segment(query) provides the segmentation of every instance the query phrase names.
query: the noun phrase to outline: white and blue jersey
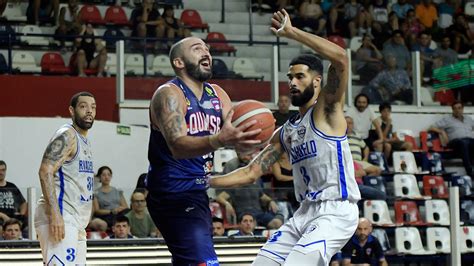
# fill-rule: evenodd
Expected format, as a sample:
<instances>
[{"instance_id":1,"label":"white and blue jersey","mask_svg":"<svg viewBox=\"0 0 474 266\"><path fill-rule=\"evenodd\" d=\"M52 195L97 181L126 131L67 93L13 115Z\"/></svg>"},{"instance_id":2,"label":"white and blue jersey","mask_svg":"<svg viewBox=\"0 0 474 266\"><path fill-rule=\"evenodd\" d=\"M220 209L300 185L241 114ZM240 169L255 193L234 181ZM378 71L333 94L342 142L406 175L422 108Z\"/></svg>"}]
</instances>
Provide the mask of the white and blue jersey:
<instances>
[{"instance_id":1,"label":"white and blue jersey","mask_svg":"<svg viewBox=\"0 0 474 266\"><path fill-rule=\"evenodd\" d=\"M158 130L151 127L148 155L150 166L147 178L147 190L165 193L173 193L189 191L205 191L208 187L208 181L209 175L213 167L213 153L189 159L174 159L162 133ZM218 133L223 123L222 112L222 104L214 88L208 83L204 83L203 93L201 99L198 99L188 86L178 78L173 78L168 84L175 86L183 92L186 101L187 107L185 118L188 136L206 136Z\"/></svg>"},{"instance_id":2,"label":"white and blue jersey","mask_svg":"<svg viewBox=\"0 0 474 266\"><path fill-rule=\"evenodd\" d=\"M283 125L280 134L280 140L285 150L289 155L290 161L292 165L296 198L300 202L306 199L310 201L343 200L348 200L352 202L357 202L360 198L360 193L355 179L355 175L352 157L348 141L346 136L329 136L317 129L312 114L314 109L312 106L301 119L298 115L291 118Z\"/></svg>"}]
</instances>

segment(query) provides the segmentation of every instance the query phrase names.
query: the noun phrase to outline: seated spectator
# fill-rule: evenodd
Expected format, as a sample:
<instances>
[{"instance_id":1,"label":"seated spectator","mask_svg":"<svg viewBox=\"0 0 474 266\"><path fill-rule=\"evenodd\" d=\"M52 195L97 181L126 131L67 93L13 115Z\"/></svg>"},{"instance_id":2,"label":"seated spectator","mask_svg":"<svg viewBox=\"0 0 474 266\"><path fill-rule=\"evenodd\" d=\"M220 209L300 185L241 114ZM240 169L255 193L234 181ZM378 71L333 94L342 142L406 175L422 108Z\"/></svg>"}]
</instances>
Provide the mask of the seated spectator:
<instances>
[{"instance_id":1,"label":"seated spectator","mask_svg":"<svg viewBox=\"0 0 474 266\"><path fill-rule=\"evenodd\" d=\"M23 227L21 223L18 219L12 218L8 220L3 224L3 240L23 240L21 227Z\"/></svg>"},{"instance_id":2,"label":"seated spectator","mask_svg":"<svg viewBox=\"0 0 474 266\"><path fill-rule=\"evenodd\" d=\"M474 177L472 163L474 151L474 120L469 116L463 114L464 106L462 102L457 101L452 104L452 115L447 116L438 121L428 129L431 131L438 133L442 139L448 140L448 147L454 150L454 154L461 156L465 170L467 175Z\"/></svg>"},{"instance_id":3,"label":"seated spectator","mask_svg":"<svg viewBox=\"0 0 474 266\"><path fill-rule=\"evenodd\" d=\"M370 27L372 19L370 15L369 10L365 10L363 6L355 0L351 0L345 3L342 1L338 1L331 9L329 15L330 26L328 35L345 33L347 32L350 34L345 36L351 38L357 35L357 31L358 27L366 29Z\"/></svg>"},{"instance_id":4,"label":"seated spectator","mask_svg":"<svg viewBox=\"0 0 474 266\"><path fill-rule=\"evenodd\" d=\"M223 219L217 217L213 217L212 221L213 227L213 236L225 236L225 230L224 223Z\"/></svg>"},{"instance_id":5,"label":"seated spectator","mask_svg":"<svg viewBox=\"0 0 474 266\"><path fill-rule=\"evenodd\" d=\"M373 165L368 162L369 150L366 144L353 130L354 120L350 117L346 115L347 129L347 136L352 156L354 161L362 166L362 168L368 176L377 176L381 174L382 170L377 166Z\"/></svg>"},{"instance_id":6,"label":"seated spectator","mask_svg":"<svg viewBox=\"0 0 474 266\"><path fill-rule=\"evenodd\" d=\"M368 175L367 174L363 169L363 166L355 161L353 162L354 166L355 176L358 187L361 194L361 198L365 200L386 200L387 196L385 192L374 187L368 186L363 184L363 177ZM360 209L363 208L362 203L363 202L359 200L358 205Z\"/></svg>"},{"instance_id":7,"label":"seated spectator","mask_svg":"<svg viewBox=\"0 0 474 266\"><path fill-rule=\"evenodd\" d=\"M364 218L360 218L358 226L354 235L342 249L342 253L343 261L342 265L377 265L386 266L388 265L383 252L382 247L378 239L371 234L372 230L372 224L368 219Z\"/></svg>"},{"instance_id":8,"label":"seated spectator","mask_svg":"<svg viewBox=\"0 0 474 266\"><path fill-rule=\"evenodd\" d=\"M415 10L416 16L420 21L423 26L428 30L431 30L432 28L437 26L438 14L435 4L432 3L432 0L422 0L421 3L417 4Z\"/></svg>"},{"instance_id":9,"label":"seated spectator","mask_svg":"<svg viewBox=\"0 0 474 266\"><path fill-rule=\"evenodd\" d=\"M454 16L454 24L448 27L446 32L450 34L451 39L452 43L452 48L459 54L464 54L469 52L473 46L474 33L470 29L469 24L464 14L461 13Z\"/></svg>"},{"instance_id":10,"label":"seated spectator","mask_svg":"<svg viewBox=\"0 0 474 266\"><path fill-rule=\"evenodd\" d=\"M373 38L373 42L375 46L379 49L383 49L383 48L385 44L391 37L394 31L400 30L401 28L400 22L399 19L396 14L393 11L388 14L388 23L383 24L377 23L373 23L372 26L372 31L371 31Z\"/></svg>"},{"instance_id":11,"label":"seated spectator","mask_svg":"<svg viewBox=\"0 0 474 266\"><path fill-rule=\"evenodd\" d=\"M129 220L130 224L130 228L131 234L139 238L156 237L160 234L147 210L146 205L145 195L143 193L135 191L131 197L131 211L125 215Z\"/></svg>"},{"instance_id":12,"label":"seated spectator","mask_svg":"<svg viewBox=\"0 0 474 266\"><path fill-rule=\"evenodd\" d=\"M324 36L325 34L326 20L324 16L323 12L320 6L320 0L304 0L300 5L297 15L293 20L293 24L297 27L301 29L309 28L311 33L312 31L315 35Z\"/></svg>"},{"instance_id":13,"label":"seated spectator","mask_svg":"<svg viewBox=\"0 0 474 266\"><path fill-rule=\"evenodd\" d=\"M409 76L406 70L402 69L397 69L397 59L395 55L390 54L385 57L387 68L384 70L378 73L376 77L369 83L370 86L377 89L381 96L384 101L392 102L396 101L400 101L406 104L412 104L413 98L413 89L411 88L411 84Z\"/></svg>"},{"instance_id":14,"label":"seated spectator","mask_svg":"<svg viewBox=\"0 0 474 266\"><path fill-rule=\"evenodd\" d=\"M168 45L171 46L175 41L173 40L177 39L180 39L191 36L189 29L185 28L183 23L180 19L175 17L174 14L174 9L172 5L166 5L163 12L163 17L164 21L166 34L164 35L169 39Z\"/></svg>"},{"instance_id":15,"label":"seated spectator","mask_svg":"<svg viewBox=\"0 0 474 266\"><path fill-rule=\"evenodd\" d=\"M278 229L283 223L284 217L279 211L278 205L276 203L271 197L264 193L259 184L250 184L239 188L220 191L216 199L218 203L225 207L227 218L228 216L228 221L232 221L231 217L241 217L245 213L250 213L255 217L258 224L266 227L269 229ZM237 153L238 157L231 160L224 165L224 173L228 173L240 167L247 165L253 157L253 154L249 155L245 155L239 152Z\"/></svg>"},{"instance_id":16,"label":"seated spectator","mask_svg":"<svg viewBox=\"0 0 474 266\"><path fill-rule=\"evenodd\" d=\"M425 28L420 22L416 16L415 12L413 9L409 9L407 13L407 17L404 21L401 26L401 30L403 31L403 35L406 41L407 45L407 47L412 47L417 43L417 39L420 33L425 32Z\"/></svg>"},{"instance_id":17,"label":"seated spectator","mask_svg":"<svg viewBox=\"0 0 474 266\"><path fill-rule=\"evenodd\" d=\"M27 221L26 216L27 214L27 203L21 192L16 185L10 182L6 181L7 164L4 160L0 160L0 222L4 223L12 218L16 218L26 225Z\"/></svg>"},{"instance_id":18,"label":"seated spectator","mask_svg":"<svg viewBox=\"0 0 474 266\"><path fill-rule=\"evenodd\" d=\"M126 214L125 213L129 210L122 190L120 190L110 185L112 177L112 170L107 166L103 166L99 168L97 175L101 178L101 187L100 187L94 191L94 198L93 200L94 216L106 222L110 228L113 221L117 216Z\"/></svg>"},{"instance_id":19,"label":"seated spectator","mask_svg":"<svg viewBox=\"0 0 474 266\"><path fill-rule=\"evenodd\" d=\"M397 69L403 69L411 72L411 56L409 51L406 45L401 30L396 30L392 32L392 36L384 45L383 49L383 53L385 60L389 55L393 55L396 59L397 65L396 64Z\"/></svg>"},{"instance_id":20,"label":"seated spectator","mask_svg":"<svg viewBox=\"0 0 474 266\"><path fill-rule=\"evenodd\" d=\"M240 216L239 223L239 232L236 233L229 236L229 237L240 236L254 236L255 224L255 219L252 213L244 213Z\"/></svg>"},{"instance_id":21,"label":"seated spectator","mask_svg":"<svg viewBox=\"0 0 474 266\"><path fill-rule=\"evenodd\" d=\"M77 0L68 0L68 4L67 7L62 7L60 11L59 18L59 24L55 34L61 36L57 36L56 39L61 41L61 45L64 46L64 41L73 41L74 39L68 38L64 36L79 35L82 29L82 25L79 14L79 8Z\"/></svg>"},{"instance_id":22,"label":"seated spectator","mask_svg":"<svg viewBox=\"0 0 474 266\"><path fill-rule=\"evenodd\" d=\"M368 84L370 80L372 80L383 68L383 55L373 43L371 38L369 35L365 34L363 38L361 47L357 50L356 57L356 73L360 75L360 80L362 84Z\"/></svg>"},{"instance_id":23,"label":"seated spectator","mask_svg":"<svg viewBox=\"0 0 474 266\"><path fill-rule=\"evenodd\" d=\"M375 24L381 25L378 27L381 27L389 22L389 11L387 5L388 5L387 1L383 0L375 0L371 6L370 4L370 12L372 19L373 17L373 22L372 26Z\"/></svg>"},{"instance_id":24,"label":"seated spectator","mask_svg":"<svg viewBox=\"0 0 474 266\"><path fill-rule=\"evenodd\" d=\"M97 76L100 77L104 76L104 71L107 59L107 51L102 43L101 39L97 38L90 38L95 35L94 30L91 24L86 24L88 25L84 26L80 34L82 37L76 39L76 46L77 50L72 61L72 65L75 69L80 77L86 77L85 69L90 69L97 70ZM97 52L97 56L93 55Z\"/></svg>"},{"instance_id":25,"label":"seated spectator","mask_svg":"<svg viewBox=\"0 0 474 266\"><path fill-rule=\"evenodd\" d=\"M291 100L288 95L280 95L277 104L278 108L279 109L275 111L274 110L273 115L276 121L275 123L276 127L280 127L281 126L292 116L298 113L298 111L292 110L290 110L291 102Z\"/></svg>"},{"instance_id":26,"label":"seated spectator","mask_svg":"<svg viewBox=\"0 0 474 266\"><path fill-rule=\"evenodd\" d=\"M143 37L158 38L164 38L165 34L165 25L164 21L155 5L153 0L144 0L142 6L138 7L133 10L131 15L130 20L133 26L132 35L134 37L138 37L145 38ZM152 41L153 43L156 41Z\"/></svg>"},{"instance_id":27,"label":"seated spectator","mask_svg":"<svg viewBox=\"0 0 474 266\"><path fill-rule=\"evenodd\" d=\"M38 25L41 22L53 22L53 24L56 24L58 18L59 10L59 0L29 0L28 6L26 12L27 20L29 24L34 24Z\"/></svg>"},{"instance_id":28,"label":"seated spectator","mask_svg":"<svg viewBox=\"0 0 474 266\"><path fill-rule=\"evenodd\" d=\"M431 47L430 49L431 39L431 35L429 32L425 31L419 34L418 42L412 47L412 51L419 51L420 53L421 72L424 78L425 77L430 77L430 79L432 75L433 65L436 59L436 55L435 52Z\"/></svg>"},{"instance_id":29,"label":"seated spectator","mask_svg":"<svg viewBox=\"0 0 474 266\"><path fill-rule=\"evenodd\" d=\"M273 195L277 201L280 211L284 215L285 221L293 216L294 211L298 208L299 203L296 199L293 180L292 167L288 157L288 153L283 153L279 160L272 165L272 173L274 178L272 181L272 186L274 190Z\"/></svg>"},{"instance_id":30,"label":"seated spectator","mask_svg":"<svg viewBox=\"0 0 474 266\"><path fill-rule=\"evenodd\" d=\"M131 234L130 231L130 225L129 220L126 216L120 215L115 218L113 223L112 230L113 234L109 235L109 237L104 239L132 239L137 238Z\"/></svg>"},{"instance_id":31,"label":"seated spectator","mask_svg":"<svg viewBox=\"0 0 474 266\"><path fill-rule=\"evenodd\" d=\"M405 19L408 11L409 10L411 9L414 10L414 6L407 2L407 0L398 0L397 3L396 3L391 6L391 10L396 13L397 17L400 19Z\"/></svg>"},{"instance_id":32,"label":"seated spectator","mask_svg":"<svg viewBox=\"0 0 474 266\"><path fill-rule=\"evenodd\" d=\"M434 69L439 67L457 63L458 61L458 53L454 50L450 48L451 44L451 41L448 35L444 35L441 41L441 45L436 49L435 50L436 58L439 58L439 61L435 61L434 65Z\"/></svg>"},{"instance_id":33,"label":"seated spectator","mask_svg":"<svg viewBox=\"0 0 474 266\"><path fill-rule=\"evenodd\" d=\"M400 140L395 132L393 132L393 128L391 114L391 105L386 102L379 105L379 111L381 115L378 119L381 125L382 133L384 137L384 145L386 145L384 149L384 154L385 158L390 158L391 152L389 151L412 151L413 147L411 143ZM389 152L385 152L387 149Z\"/></svg>"}]
</instances>

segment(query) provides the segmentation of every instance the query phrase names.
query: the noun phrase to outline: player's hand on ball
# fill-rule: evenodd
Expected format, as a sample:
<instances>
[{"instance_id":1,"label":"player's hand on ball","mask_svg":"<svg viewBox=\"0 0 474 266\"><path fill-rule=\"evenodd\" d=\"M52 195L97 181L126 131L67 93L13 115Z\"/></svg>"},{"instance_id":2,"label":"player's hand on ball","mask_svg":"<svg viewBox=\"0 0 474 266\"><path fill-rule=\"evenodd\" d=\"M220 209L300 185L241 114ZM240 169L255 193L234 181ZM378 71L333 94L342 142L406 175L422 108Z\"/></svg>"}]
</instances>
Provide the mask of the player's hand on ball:
<instances>
[{"instance_id":1,"label":"player's hand on ball","mask_svg":"<svg viewBox=\"0 0 474 266\"><path fill-rule=\"evenodd\" d=\"M49 228L50 228L51 237L54 242L60 242L65 237L65 233L64 222L63 217L59 214L57 214L53 213L51 217Z\"/></svg>"},{"instance_id":2,"label":"player's hand on ball","mask_svg":"<svg viewBox=\"0 0 474 266\"><path fill-rule=\"evenodd\" d=\"M272 20L272 27L270 28L273 33L277 36L282 37L287 37L290 32L292 28L291 20L289 16L289 15L285 9L283 9L280 11L274 12Z\"/></svg>"},{"instance_id":3,"label":"player's hand on ball","mask_svg":"<svg viewBox=\"0 0 474 266\"><path fill-rule=\"evenodd\" d=\"M261 140L256 140L248 139L257 135L263 130L257 129L246 131L249 128L258 122L256 120L252 120L246 123L244 123L236 127L232 126L232 117L234 112L232 109L228 114L225 120L222 128L218 135L218 140L225 146L230 146L234 147L240 145L256 145L261 143Z\"/></svg>"}]
</instances>

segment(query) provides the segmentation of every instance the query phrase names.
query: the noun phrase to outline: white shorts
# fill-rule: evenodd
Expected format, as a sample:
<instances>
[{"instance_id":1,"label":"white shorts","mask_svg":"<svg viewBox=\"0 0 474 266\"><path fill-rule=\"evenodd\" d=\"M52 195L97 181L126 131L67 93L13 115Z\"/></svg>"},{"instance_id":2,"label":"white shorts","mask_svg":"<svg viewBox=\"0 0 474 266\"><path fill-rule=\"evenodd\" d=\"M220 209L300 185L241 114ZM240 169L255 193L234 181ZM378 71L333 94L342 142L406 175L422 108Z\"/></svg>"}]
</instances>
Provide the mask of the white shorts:
<instances>
[{"instance_id":1,"label":"white shorts","mask_svg":"<svg viewBox=\"0 0 474 266\"><path fill-rule=\"evenodd\" d=\"M358 219L359 213L357 204L346 201L335 201L313 202L305 200L301 205L292 218L273 234L259 252L258 256L263 256L275 261L280 264L284 264L287 257L294 252L305 254L304 261L298 261L303 265L328 265L333 255L341 249L353 235L358 225ZM313 255L316 251L320 251L318 256Z\"/></svg>"},{"instance_id":2,"label":"white shorts","mask_svg":"<svg viewBox=\"0 0 474 266\"><path fill-rule=\"evenodd\" d=\"M68 223L72 217L66 212L63 213L63 218L65 222L65 238L59 242L53 242L50 238L49 224L35 224L35 227L42 252L43 261L44 265L86 265L86 260L87 242L85 228L78 228L78 226L73 223Z\"/></svg>"}]
</instances>

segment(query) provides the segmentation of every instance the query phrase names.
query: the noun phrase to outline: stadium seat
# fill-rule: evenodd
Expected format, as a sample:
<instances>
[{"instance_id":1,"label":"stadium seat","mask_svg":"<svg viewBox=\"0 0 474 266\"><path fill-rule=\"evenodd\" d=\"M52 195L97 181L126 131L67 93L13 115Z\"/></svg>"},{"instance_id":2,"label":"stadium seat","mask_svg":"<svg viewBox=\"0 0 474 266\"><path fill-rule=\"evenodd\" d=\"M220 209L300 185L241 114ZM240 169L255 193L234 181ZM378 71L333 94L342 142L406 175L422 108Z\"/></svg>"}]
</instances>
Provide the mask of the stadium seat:
<instances>
[{"instance_id":1,"label":"stadium seat","mask_svg":"<svg viewBox=\"0 0 474 266\"><path fill-rule=\"evenodd\" d=\"M11 22L26 22L27 18L23 11L22 11L20 2L8 2L5 9L3 13L6 19Z\"/></svg>"},{"instance_id":2,"label":"stadium seat","mask_svg":"<svg viewBox=\"0 0 474 266\"><path fill-rule=\"evenodd\" d=\"M446 201L437 199L439 200L434 199L436 200L429 200L425 201L425 212L426 222L429 223L443 225L450 225L450 214L448 205Z\"/></svg>"},{"instance_id":3,"label":"stadium seat","mask_svg":"<svg viewBox=\"0 0 474 266\"><path fill-rule=\"evenodd\" d=\"M372 231L372 235L376 237L379 241L381 245L383 251L386 252L392 249L391 248L391 247L389 239L387 234L385 230L383 229L377 228Z\"/></svg>"},{"instance_id":4,"label":"stadium seat","mask_svg":"<svg viewBox=\"0 0 474 266\"><path fill-rule=\"evenodd\" d=\"M420 151L420 148L416 141L415 136L412 130L406 129L400 129L396 131L397 135L400 140L403 140L412 144L413 149L411 150L414 152Z\"/></svg>"},{"instance_id":5,"label":"stadium seat","mask_svg":"<svg viewBox=\"0 0 474 266\"><path fill-rule=\"evenodd\" d=\"M474 252L474 226L463 226L465 227L461 227L461 253L470 253Z\"/></svg>"},{"instance_id":6,"label":"stadium seat","mask_svg":"<svg viewBox=\"0 0 474 266\"><path fill-rule=\"evenodd\" d=\"M468 201L463 201L462 200L460 209L461 215L460 220L466 224L474 224L474 202L470 200L466 200Z\"/></svg>"},{"instance_id":7,"label":"stadium seat","mask_svg":"<svg viewBox=\"0 0 474 266\"><path fill-rule=\"evenodd\" d=\"M27 25L22 28L21 34L22 32L22 36L20 38L21 42L25 42L29 45L40 45L42 46L49 45L49 42L45 37L41 36L27 36L30 34L43 34L42 30L37 26L35 25Z\"/></svg>"},{"instance_id":8,"label":"stadium seat","mask_svg":"<svg viewBox=\"0 0 474 266\"><path fill-rule=\"evenodd\" d=\"M449 106L453 104L456 100L453 90L447 90L443 91L438 91L434 93L434 99L436 102L440 102L441 105L447 105Z\"/></svg>"},{"instance_id":9,"label":"stadium seat","mask_svg":"<svg viewBox=\"0 0 474 266\"><path fill-rule=\"evenodd\" d=\"M344 49L346 49L346 43L345 41L341 36L337 35L331 35L333 36L329 36L327 39L332 42L338 45Z\"/></svg>"},{"instance_id":10,"label":"stadium seat","mask_svg":"<svg viewBox=\"0 0 474 266\"><path fill-rule=\"evenodd\" d=\"M37 65L33 56L31 53L24 51L16 51L14 54L12 61L12 65L14 69L18 69L20 72L35 73L40 73L42 68Z\"/></svg>"},{"instance_id":11,"label":"stadium seat","mask_svg":"<svg viewBox=\"0 0 474 266\"><path fill-rule=\"evenodd\" d=\"M107 72L112 75L116 75L117 73L117 58L116 54L112 53L107 53L107 56L106 67L105 67Z\"/></svg>"},{"instance_id":12,"label":"stadium seat","mask_svg":"<svg viewBox=\"0 0 474 266\"><path fill-rule=\"evenodd\" d=\"M420 233L416 227L399 227L395 229L395 238L396 248L399 253L418 255L422 255L435 254L435 252L426 250L423 245L421 239Z\"/></svg>"},{"instance_id":13,"label":"stadium seat","mask_svg":"<svg viewBox=\"0 0 474 266\"><path fill-rule=\"evenodd\" d=\"M105 23L107 24L111 24L121 26L127 26L131 25L124 10L121 6L111 6L107 8L104 18Z\"/></svg>"},{"instance_id":14,"label":"stadium seat","mask_svg":"<svg viewBox=\"0 0 474 266\"><path fill-rule=\"evenodd\" d=\"M450 232L448 228L442 227L431 227L426 229L426 238L427 246L428 250L433 252L440 253L446 253L446 254L451 252L450 241Z\"/></svg>"},{"instance_id":15,"label":"stadium seat","mask_svg":"<svg viewBox=\"0 0 474 266\"><path fill-rule=\"evenodd\" d=\"M154 58L151 70L151 72L155 74L159 74L163 76L174 76L175 74L173 68L171 67L169 57L166 55L159 55Z\"/></svg>"},{"instance_id":16,"label":"stadium seat","mask_svg":"<svg viewBox=\"0 0 474 266\"><path fill-rule=\"evenodd\" d=\"M384 179L382 176L365 176L364 175L363 180L364 185L372 187L377 189L386 193L386 189Z\"/></svg>"},{"instance_id":17,"label":"stadium seat","mask_svg":"<svg viewBox=\"0 0 474 266\"><path fill-rule=\"evenodd\" d=\"M408 151L395 151L397 152L393 152L392 156L393 158L393 162L394 172L399 173L403 173L414 174L418 172L417 165L413 153Z\"/></svg>"},{"instance_id":18,"label":"stadium seat","mask_svg":"<svg viewBox=\"0 0 474 266\"><path fill-rule=\"evenodd\" d=\"M209 28L208 24L203 22L201 17L198 11L193 9L186 9L182 11L181 16L180 18L184 25L189 28L192 29L201 29L202 31L207 30L205 31L209 32Z\"/></svg>"},{"instance_id":19,"label":"stadium seat","mask_svg":"<svg viewBox=\"0 0 474 266\"><path fill-rule=\"evenodd\" d=\"M443 148L441 142L441 141L437 133L434 132L420 131L420 139L421 149L426 152L431 151L435 152L439 152L448 151L448 150Z\"/></svg>"},{"instance_id":20,"label":"stadium seat","mask_svg":"<svg viewBox=\"0 0 474 266\"><path fill-rule=\"evenodd\" d=\"M427 225L422 219L416 203L415 201L395 201L394 205L395 213L395 221L397 224L412 225Z\"/></svg>"},{"instance_id":21,"label":"stadium seat","mask_svg":"<svg viewBox=\"0 0 474 266\"><path fill-rule=\"evenodd\" d=\"M42 55L41 64L42 73L47 74L68 74L71 72L69 67L65 65L65 63L62 57L59 53L53 52L48 52Z\"/></svg>"},{"instance_id":22,"label":"stadium seat","mask_svg":"<svg viewBox=\"0 0 474 266\"><path fill-rule=\"evenodd\" d=\"M235 57L236 51L235 47L227 43L227 41L223 33L217 32L209 32L206 37L206 41L210 46L212 51L220 53L228 53L228 55L233 54Z\"/></svg>"},{"instance_id":23,"label":"stadium seat","mask_svg":"<svg viewBox=\"0 0 474 266\"><path fill-rule=\"evenodd\" d=\"M453 176L452 179L452 186L458 186L459 188L459 190L460 196L464 197L465 196L471 196L472 194L472 180L470 176L464 175L466 176Z\"/></svg>"},{"instance_id":24,"label":"stadium seat","mask_svg":"<svg viewBox=\"0 0 474 266\"><path fill-rule=\"evenodd\" d=\"M9 68L5 58L3 55L3 54L0 53L0 74L4 74L4 73L8 72Z\"/></svg>"},{"instance_id":25,"label":"stadium seat","mask_svg":"<svg viewBox=\"0 0 474 266\"><path fill-rule=\"evenodd\" d=\"M381 200L368 200L364 201L364 217L368 219L374 224L380 226L395 226L390 216L390 214L387 203L385 201Z\"/></svg>"},{"instance_id":26,"label":"stadium seat","mask_svg":"<svg viewBox=\"0 0 474 266\"><path fill-rule=\"evenodd\" d=\"M362 43L363 37L359 36L355 36L350 39L350 44L349 44L351 51L355 53L361 47Z\"/></svg>"},{"instance_id":27,"label":"stadium seat","mask_svg":"<svg viewBox=\"0 0 474 266\"><path fill-rule=\"evenodd\" d=\"M214 166L213 172L217 173L221 173L223 172L225 163L232 159L237 157L237 155L234 149L219 149L214 152L213 166Z\"/></svg>"},{"instance_id":28,"label":"stadium seat","mask_svg":"<svg viewBox=\"0 0 474 266\"><path fill-rule=\"evenodd\" d=\"M99 9L94 5L89 5L85 4L81 9L79 15L83 23L89 23L95 25L100 25L104 24L104 21L101 16Z\"/></svg>"},{"instance_id":29,"label":"stadium seat","mask_svg":"<svg viewBox=\"0 0 474 266\"><path fill-rule=\"evenodd\" d=\"M448 189L446 185L442 176L423 176L423 185L424 195L428 196L432 196L434 198L448 198L449 196Z\"/></svg>"},{"instance_id":30,"label":"stadium seat","mask_svg":"<svg viewBox=\"0 0 474 266\"><path fill-rule=\"evenodd\" d=\"M224 79L235 78L235 74L234 72L229 70L227 66L223 60L217 58L213 58L212 61L212 74L213 78L220 79Z\"/></svg>"},{"instance_id":31,"label":"stadium seat","mask_svg":"<svg viewBox=\"0 0 474 266\"><path fill-rule=\"evenodd\" d=\"M129 54L126 59L125 62L125 72L128 74L139 75L143 75L144 73L144 59L143 55L139 54Z\"/></svg>"},{"instance_id":32,"label":"stadium seat","mask_svg":"<svg viewBox=\"0 0 474 266\"><path fill-rule=\"evenodd\" d=\"M464 9L464 11L467 16L474 17L474 2L466 2Z\"/></svg>"},{"instance_id":33,"label":"stadium seat","mask_svg":"<svg viewBox=\"0 0 474 266\"><path fill-rule=\"evenodd\" d=\"M77 66L73 64L77 63L76 62L77 53L74 53L70 58L68 66L72 70L70 71L76 74L77 74ZM97 73L97 69L93 69L89 68L88 69L84 69L84 73L87 75L96 75Z\"/></svg>"},{"instance_id":34,"label":"stadium seat","mask_svg":"<svg viewBox=\"0 0 474 266\"><path fill-rule=\"evenodd\" d=\"M394 193L395 197L401 197L405 198L418 199L422 198L422 196L419 189L417 180L415 176L414 175L406 174L395 174L393 177Z\"/></svg>"},{"instance_id":35,"label":"stadium seat","mask_svg":"<svg viewBox=\"0 0 474 266\"><path fill-rule=\"evenodd\" d=\"M382 152L370 152L368 160L371 164L378 166L382 169L383 172L388 172L389 170L388 163L385 157Z\"/></svg>"},{"instance_id":36,"label":"stadium seat","mask_svg":"<svg viewBox=\"0 0 474 266\"><path fill-rule=\"evenodd\" d=\"M250 58L238 58L234 60L233 67L233 71L237 74L239 74L244 78L259 80L263 80L263 76L258 74L252 61Z\"/></svg>"},{"instance_id":37,"label":"stadium seat","mask_svg":"<svg viewBox=\"0 0 474 266\"><path fill-rule=\"evenodd\" d=\"M9 45L9 41L11 44L15 44L17 43L17 39L14 28L9 25L5 23L0 25L0 44L1 46L5 46ZM10 37L10 41L9 39Z\"/></svg>"},{"instance_id":38,"label":"stadium seat","mask_svg":"<svg viewBox=\"0 0 474 266\"><path fill-rule=\"evenodd\" d=\"M120 29L116 28L110 28L106 30L103 35L103 40L105 41L107 49L115 49L115 43L122 37L124 37L124 35L122 31Z\"/></svg>"}]
</instances>

